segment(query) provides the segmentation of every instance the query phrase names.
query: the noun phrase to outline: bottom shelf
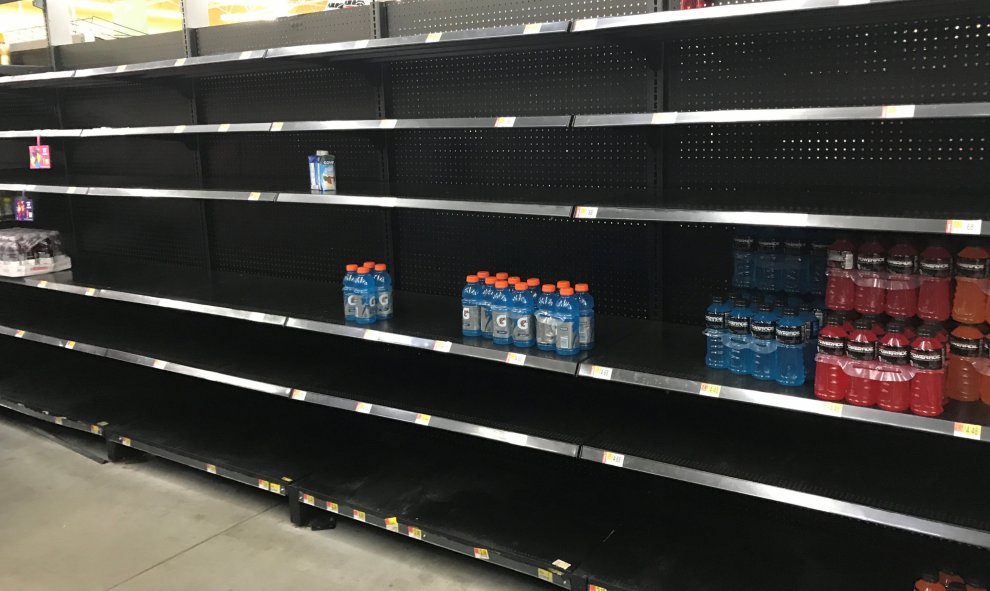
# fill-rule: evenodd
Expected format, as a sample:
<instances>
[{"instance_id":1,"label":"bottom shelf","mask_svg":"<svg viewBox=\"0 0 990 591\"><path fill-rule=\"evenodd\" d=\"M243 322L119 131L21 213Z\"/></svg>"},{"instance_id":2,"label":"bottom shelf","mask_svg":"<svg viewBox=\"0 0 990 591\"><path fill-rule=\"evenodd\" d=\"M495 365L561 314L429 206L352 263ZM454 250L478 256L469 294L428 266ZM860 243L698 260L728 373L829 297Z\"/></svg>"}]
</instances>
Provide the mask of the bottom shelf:
<instances>
[{"instance_id":1,"label":"bottom shelf","mask_svg":"<svg viewBox=\"0 0 990 591\"><path fill-rule=\"evenodd\" d=\"M320 509L396 532L411 543L426 542L524 573L564 588L624 591L671 589L852 590L908 588L921 570L948 565L972 575L990 562L988 551L897 530L610 467L411 425L395 424L164 372L151 372L34 343L16 341L0 350L9 364L0 379L0 398L8 405L90 424L104 421L103 434L119 452L123 445L288 496L297 523Z\"/></svg>"}]
</instances>

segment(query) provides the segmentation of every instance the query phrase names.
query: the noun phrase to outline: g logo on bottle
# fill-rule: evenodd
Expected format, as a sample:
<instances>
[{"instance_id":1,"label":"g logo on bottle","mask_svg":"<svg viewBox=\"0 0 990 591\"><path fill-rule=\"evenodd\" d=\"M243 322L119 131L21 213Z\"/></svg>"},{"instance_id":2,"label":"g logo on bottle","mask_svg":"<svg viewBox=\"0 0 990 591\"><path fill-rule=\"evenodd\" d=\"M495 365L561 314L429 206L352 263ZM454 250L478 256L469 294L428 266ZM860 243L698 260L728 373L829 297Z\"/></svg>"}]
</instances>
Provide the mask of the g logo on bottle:
<instances>
[{"instance_id":1,"label":"g logo on bottle","mask_svg":"<svg viewBox=\"0 0 990 591\"><path fill-rule=\"evenodd\" d=\"M390 294L386 293L382 293L379 298L379 305L384 308L388 308L390 305Z\"/></svg>"},{"instance_id":2,"label":"g logo on bottle","mask_svg":"<svg viewBox=\"0 0 990 591\"><path fill-rule=\"evenodd\" d=\"M462 314L462 318L465 320L469 320L471 316L471 312L469 307L463 307Z\"/></svg>"},{"instance_id":3,"label":"g logo on bottle","mask_svg":"<svg viewBox=\"0 0 990 591\"><path fill-rule=\"evenodd\" d=\"M517 326L520 330L525 331L529 330L529 316L519 318L517 322Z\"/></svg>"},{"instance_id":4,"label":"g logo on bottle","mask_svg":"<svg viewBox=\"0 0 990 591\"><path fill-rule=\"evenodd\" d=\"M503 314L496 317L495 320L496 325L500 328L506 328L508 323L508 319L506 315Z\"/></svg>"}]
</instances>

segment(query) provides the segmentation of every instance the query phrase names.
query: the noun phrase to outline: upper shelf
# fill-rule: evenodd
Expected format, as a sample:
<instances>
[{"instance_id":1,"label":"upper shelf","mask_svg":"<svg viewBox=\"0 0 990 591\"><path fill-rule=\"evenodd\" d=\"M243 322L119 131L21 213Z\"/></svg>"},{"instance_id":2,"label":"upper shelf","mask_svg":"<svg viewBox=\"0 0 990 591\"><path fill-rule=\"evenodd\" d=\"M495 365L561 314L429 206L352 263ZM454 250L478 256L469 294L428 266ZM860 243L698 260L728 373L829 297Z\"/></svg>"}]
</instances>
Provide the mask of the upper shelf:
<instances>
[{"instance_id":1,"label":"upper shelf","mask_svg":"<svg viewBox=\"0 0 990 591\"><path fill-rule=\"evenodd\" d=\"M864 23L883 20L967 14L982 4L980 0L779 0L687 10L662 11L637 15L550 22L455 31L440 31L408 36L283 47L57 72L33 73L0 77L0 88L90 85L111 80L132 81L157 77L193 77L292 67L300 61L327 60L409 59L448 54L524 49L552 44L579 45L591 37L606 36L609 40L665 37L704 36L810 25L819 26Z\"/></svg>"}]
</instances>

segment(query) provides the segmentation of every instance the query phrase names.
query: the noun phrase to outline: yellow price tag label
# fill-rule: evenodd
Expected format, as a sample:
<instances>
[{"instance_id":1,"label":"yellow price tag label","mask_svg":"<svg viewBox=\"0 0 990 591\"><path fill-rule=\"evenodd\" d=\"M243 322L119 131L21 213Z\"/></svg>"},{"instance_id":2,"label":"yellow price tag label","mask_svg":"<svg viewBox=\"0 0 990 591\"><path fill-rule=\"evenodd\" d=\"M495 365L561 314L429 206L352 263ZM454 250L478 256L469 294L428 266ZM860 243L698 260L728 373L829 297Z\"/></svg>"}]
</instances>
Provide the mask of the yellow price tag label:
<instances>
[{"instance_id":1,"label":"yellow price tag label","mask_svg":"<svg viewBox=\"0 0 990 591\"><path fill-rule=\"evenodd\" d=\"M843 412L844 405L840 403L836 402L822 402L823 413L834 416L842 416Z\"/></svg>"},{"instance_id":2,"label":"yellow price tag label","mask_svg":"<svg viewBox=\"0 0 990 591\"><path fill-rule=\"evenodd\" d=\"M359 413L366 414L370 414L373 407L373 405L368 403L362 402L357 402L355 407L355 411Z\"/></svg>"},{"instance_id":3,"label":"yellow price tag label","mask_svg":"<svg viewBox=\"0 0 990 591\"><path fill-rule=\"evenodd\" d=\"M706 396L713 397L720 397L721 386L716 384L701 383L699 390L699 394Z\"/></svg>"},{"instance_id":4,"label":"yellow price tag label","mask_svg":"<svg viewBox=\"0 0 990 591\"><path fill-rule=\"evenodd\" d=\"M297 389L293 389L290 396L292 400L304 401L306 400L307 392L302 390Z\"/></svg>"},{"instance_id":5,"label":"yellow price tag label","mask_svg":"<svg viewBox=\"0 0 990 591\"><path fill-rule=\"evenodd\" d=\"M399 529L399 525L396 517L390 517L385 519L385 525L387 530L398 533Z\"/></svg>"},{"instance_id":6,"label":"yellow price tag label","mask_svg":"<svg viewBox=\"0 0 990 591\"><path fill-rule=\"evenodd\" d=\"M580 206L575 209L575 218L580 219L596 219L598 211L598 207Z\"/></svg>"},{"instance_id":7,"label":"yellow price tag label","mask_svg":"<svg viewBox=\"0 0 990 591\"><path fill-rule=\"evenodd\" d=\"M64 347L71 350L72 348L73 350L76 345L76 341L70 340L66 342Z\"/></svg>"},{"instance_id":8,"label":"yellow price tag label","mask_svg":"<svg viewBox=\"0 0 990 591\"><path fill-rule=\"evenodd\" d=\"M211 474L217 474L217 469L215 465L213 464L206 464L206 471Z\"/></svg>"},{"instance_id":9,"label":"yellow price tag label","mask_svg":"<svg viewBox=\"0 0 990 591\"><path fill-rule=\"evenodd\" d=\"M624 455L609 451L604 451L602 458L602 463L619 467L622 467L624 463Z\"/></svg>"},{"instance_id":10,"label":"yellow price tag label","mask_svg":"<svg viewBox=\"0 0 990 591\"><path fill-rule=\"evenodd\" d=\"M517 117L498 117L495 123L495 127L499 128L502 127L509 128L513 127Z\"/></svg>"},{"instance_id":11,"label":"yellow price tag label","mask_svg":"<svg viewBox=\"0 0 990 591\"><path fill-rule=\"evenodd\" d=\"M427 35L425 43L431 43L440 41L442 37L443 32L432 32Z\"/></svg>"},{"instance_id":12,"label":"yellow price tag label","mask_svg":"<svg viewBox=\"0 0 990 591\"><path fill-rule=\"evenodd\" d=\"M60 416L55 416L54 419L55 424L62 426L65 418Z\"/></svg>"},{"instance_id":13,"label":"yellow price tag label","mask_svg":"<svg viewBox=\"0 0 990 591\"><path fill-rule=\"evenodd\" d=\"M553 583L554 581L554 577L553 573L549 570L541 568L538 568L538 578L545 581Z\"/></svg>"},{"instance_id":14,"label":"yellow price tag label","mask_svg":"<svg viewBox=\"0 0 990 591\"><path fill-rule=\"evenodd\" d=\"M87 296L94 296L96 293L96 288L87 288L85 292L86 297Z\"/></svg>"},{"instance_id":15,"label":"yellow price tag label","mask_svg":"<svg viewBox=\"0 0 990 591\"><path fill-rule=\"evenodd\" d=\"M14 335L14 336L18 338L22 338L26 333L26 331L22 330L17 330Z\"/></svg>"},{"instance_id":16,"label":"yellow price tag label","mask_svg":"<svg viewBox=\"0 0 990 591\"><path fill-rule=\"evenodd\" d=\"M271 482L269 488L270 492L278 494L282 493L283 488L281 484L275 482Z\"/></svg>"},{"instance_id":17,"label":"yellow price tag label","mask_svg":"<svg viewBox=\"0 0 990 591\"><path fill-rule=\"evenodd\" d=\"M407 526L407 535L418 540L422 540L423 536L423 533L421 529L413 526Z\"/></svg>"},{"instance_id":18,"label":"yellow price tag label","mask_svg":"<svg viewBox=\"0 0 990 591\"><path fill-rule=\"evenodd\" d=\"M591 372L590 376L597 379L610 380L612 376L613 369L609 367L597 366L592 366Z\"/></svg>"},{"instance_id":19,"label":"yellow price tag label","mask_svg":"<svg viewBox=\"0 0 990 591\"><path fill-rule=\"evenodd\" d=\"M433 350L440 352L449 353L451 349L452 345L452 341L435 341L433 346Z\"/></svg>"},{"instance_id":20,"label":"yellow price tag label","mask_svg":"<svg viewBox=\"0 0 990 591\"><path fill-rule=\"evenodd\" d=\"M102 432L102 428L98 425L94 425L96 424L90 426L90 431L92 434L101 435L103 431Z\"/></svg>"},{"instance_id":21,"label":"yellow price tag label","mask_svg":"<svg viewBox=\"0 0 990 591\"><path fill-rule=\"evenodd\" d=\"M473 550L474 557L477 559L486 560L490 560L489 551L484 548L474 547Z\"/></svg>"},{"instance_id":22,"label":"yellow price tag label","mask_svg":"<svg viewBox=\"0 0 990 591\"><path fill-rule=\"evenodd\" d=\"M307 494L303 493L305 494L302 494L302 501L303 503L308 505L315 506L315 498L313 495Z\"/></svg>"},{"instance_id":23,"label":"yellow price tag label","mask_svg":"<svg viewBox=\"0 0 990 591\"><path fill-rule=\"evenodd\" d=\"M155 359L157 360L153 360L152 366L156 369L164 369L168 363L164 361Z\"/></svg>"},{"instance_id":24,"label":"yellow price tag label","mask_svg":"<svg viewBox=\"0 0 990 591\"><path fill-rule=\"evenodd\" d=\"M258 479L257 484L258 488L260 488L264 490L270 490L270 485L269 481L261 479Z\"/></svg>"},{"instance_id":25,"label":"yellow price tag label","mask_svg":"<svg viewBox=\"0 0 990 591\"><path fill-rule=\"evenodd\" d=\"M336 503L331 501L327 501L326 504L326 509L331 512L335 513L339 513L339 505Z\"/></svg>"},{"instance_id":26,"label":"yellow price tag label","mask_svg":"<svg viewBox=\"0 0 990 591\"><path fill-rule=\"evenodd\" d=\"M261 196L261 192L251 192L248 197L249 202L250 201L259 201Z\"/></svg>"},{"instance_id":27,"label":"yellow price tag label","mask_svg":"<svg viewBox=\"0 0 990 591\"><path fill-rule=\"evenodd\" d=\"M225 124L220 124L217 131L220 133L223 133L229 131L231 127L231 123L223 123Z\"/></svg>"},{"instance_id":28,"label":"yellow price tag label","mask_svg":"<svg viewBox=\"0 0 990 591\"><path fill-rule=\"evenodd\" d=\"M132 442L130 437L119 437L119 442L123 445L129 447L131 447Z\"/></svg>"},{"instance_id":29,"label":"yellow price tag label","mask_svg":"<svg viewBox=\"0 0 990 591\"><path fill-rule=\"evenodd\" d=\"M946 220L945 233L950 234L980 235L982 231L982 220L978 219L974 220L954 219L952 220Z\"/></svg>"},{"instance_id":30,"label":"yellow price tag label","mask_svg":"<svg viewBox=\"0 0 990 591\"><path fill-rule=\"evenodd\" d=\"M432 416L430 415L420 413L416 415L415 424L423 426L429 426Z\"/></svg>"},{"instance_id":31,"label":"yellow price tag label","mask_svg":"<svg viewBox=\"0 0 990 591\"><path fill-rule=\"evenodd\" d=\"M281 131L284 126L284 122L273 122L271 127L270 130L272 132L277 132Z\"/></svg>"},{"instance_id":32,"label":"yellow price tag label","mask_svg":"<svg viewBox=\"0 0 990 591\"><path fill-rule=\"evenodd\" d=\"M953 436L975 440L980 440L982 433L982 426L980 425L957 422L954 423Z\"/></svg>"},{"instance_id":33,"label":"yellow price tag label","mask_svg":"<svg viewBox=\"0 0 990 591\"><path fill-rule=\"evenodd\" d=\"M43 280L38 282L37 287L42 288L46 288L49 282L47 280Z\"/></svg>"},{"instance_id":34,"label":"yellow price tag label","mask_svg":"<svg viewBox=\"0 0 990 591\"><path fill-rule=\"evenodd\" d=\"M526 357L527 355L513 352L509 352L506 357L505 362L509 364L518 365L520 366L525 365Z\"/></svg>"},{"instance_id":35,"label":"yellow price tag label","mask_svg":"<svg viewBox=\"0 0 990 591\"><path fill-rule=\"evenodd\" d=\"M354 519L362 522L366 522L366 512L355 509L351 512Z\"/></svg>"}]
</instances>

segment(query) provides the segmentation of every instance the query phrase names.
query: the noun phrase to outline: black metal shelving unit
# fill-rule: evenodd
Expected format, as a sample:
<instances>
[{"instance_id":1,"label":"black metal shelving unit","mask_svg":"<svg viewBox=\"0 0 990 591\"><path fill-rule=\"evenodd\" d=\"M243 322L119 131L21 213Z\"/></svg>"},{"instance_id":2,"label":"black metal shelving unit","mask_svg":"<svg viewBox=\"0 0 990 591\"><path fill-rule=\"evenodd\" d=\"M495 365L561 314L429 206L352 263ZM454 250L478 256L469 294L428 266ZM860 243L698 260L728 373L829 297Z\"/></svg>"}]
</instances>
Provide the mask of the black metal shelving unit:
<instances>
[{"instance_id":1,"label":"black metal shelving unit","mask_svg":"<svg viewBox=\"0 0 990 591\"><path fill-rule=\"evenodd\" d=\"M0 378L0 407L105 437L115 458L129 447L287 496L294 522L325 509L573 589L894 588L943 563L974 569L989 562L990 517L977 494L990 433L990 409L979 403L950 403L942 417L928 418L815 400L810 387L786 388L705 368L700 320L710 295L728 290L730 240L739 226L817 238L839 231L963 241L953 233L986 236L990 115L990 10L977 0L832 0L727 2L689 11L661 1L406 0L356 9L56 49L56 71L0 77L0 190L34 198L37 226L59 229L73 258L73 271L0 281L0 347L24 366ZM572 358L495 345L460 335L457 309L464 275L480 268L590 283L597 302L599 337L594 350ZM396 319L368 327L346 322L339 304L343 264L370 258L389 263L396 284ZM329 195L307 191L306 156L324 148L337 156L340 193ZM25 148L39 136L53 146L52 170L26 171ZM735 551L741 545L778 558L777 578L768 581L761 562ZM971 487L939 487L941 473L965 474ZM29 360L59 368L34 381ZM149 394L127 398L136 382Z\"/></svg>"}]
</instances>

